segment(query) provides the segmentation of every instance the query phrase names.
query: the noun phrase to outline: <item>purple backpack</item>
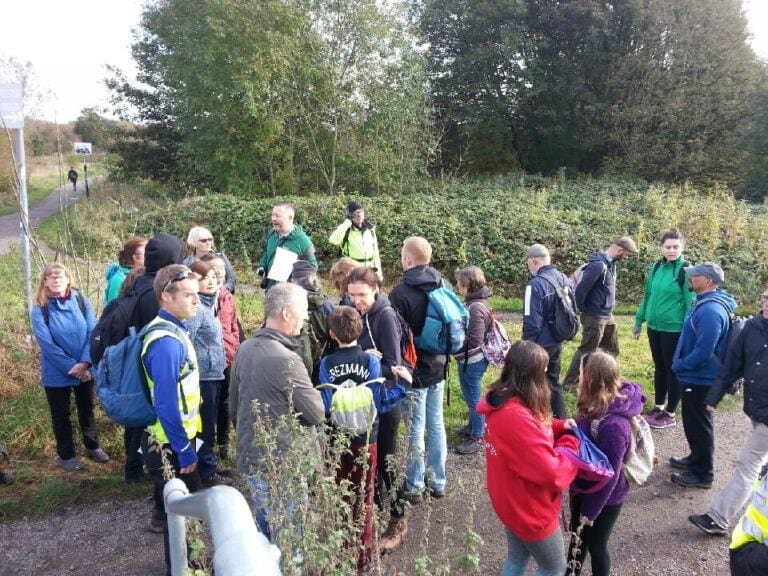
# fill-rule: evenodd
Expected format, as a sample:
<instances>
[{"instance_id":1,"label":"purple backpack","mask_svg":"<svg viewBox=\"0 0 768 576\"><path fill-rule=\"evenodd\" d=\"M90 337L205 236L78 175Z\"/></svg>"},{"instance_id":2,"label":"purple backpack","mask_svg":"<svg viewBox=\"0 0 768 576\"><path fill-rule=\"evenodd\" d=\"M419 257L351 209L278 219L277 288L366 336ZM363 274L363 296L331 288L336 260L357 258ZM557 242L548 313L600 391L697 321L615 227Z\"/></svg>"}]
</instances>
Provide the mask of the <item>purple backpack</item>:
<instances>
[{"instance_id":1,"label":"purple backpack","mask_svg":"<svg viewBox=\"0 0 768 576\"><path fill-rule=\"evenodd\" d=\"M578 469L576 479L570 489L571 493L578 494L590 494L601 490L615 474L613 467L605 454L598 448L594 442L577 427L570 431L579 439L579 454L564 448L557 451L569 459Z\"/></svg>"}]
</instances>

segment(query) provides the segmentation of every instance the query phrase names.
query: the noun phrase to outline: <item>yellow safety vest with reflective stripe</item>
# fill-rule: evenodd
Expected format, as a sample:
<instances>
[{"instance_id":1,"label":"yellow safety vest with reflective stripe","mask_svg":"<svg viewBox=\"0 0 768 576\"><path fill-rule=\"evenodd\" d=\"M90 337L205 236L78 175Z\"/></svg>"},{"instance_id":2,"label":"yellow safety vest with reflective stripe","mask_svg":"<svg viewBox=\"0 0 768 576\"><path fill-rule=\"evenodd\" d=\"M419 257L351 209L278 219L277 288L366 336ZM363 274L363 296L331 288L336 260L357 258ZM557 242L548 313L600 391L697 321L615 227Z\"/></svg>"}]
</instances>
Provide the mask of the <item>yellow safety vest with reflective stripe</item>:
<instances>
[{"instance_id":1,"label":"yellow safety vest with reflective stripe","mask_svg":"<svg viewBox=\"0 0 768 576\"><path fill-rule=\"evenodd\" d=\"M768 546L768 473L756 485L751 504L749 505L733 533L730 548L737 549L751 542L756 542L764 544Z\"/></svg>"},{"instance_id":2,"label":"yellow safety vest with reflective stripe","mask_svg":"<svg viewBox=\"0 0 768 576\"><path fill-rule=\"evenodd\" d=\"M201 394L197 364L197 359L193 344L185 331L174 326L175 330L159 328L148 332L144 339L141 355L147 382L151 394L151 398L154 405L154 389L155 385L143 362L144 357L151 343L163 337L170 337L180 341L184 344L187 352L179 377L179 399L178 406L182 424L188 439L193 440L202 429L200 413ZM147 427L148 431L162 443L168 443L168 438L158 418L155 423ZM151 321L149 325L158 324L170 325L171 323L158 316Z\"/></svg>"},{"instance_id":3,"label":"yellow safety vest with reflective stripe","mask_svg":"<svg viewBox=\"0 0 768 576\"><path fill-rule=\"evenodd\" d=\"M367 228L363 231L352 225L350 220L346 219L333 233L329 238L329 243L340 247L342 255L349 257L367 267L375 267L381 275L381 264L377 240L374 228Z\"/></svg>"}]
</instances>

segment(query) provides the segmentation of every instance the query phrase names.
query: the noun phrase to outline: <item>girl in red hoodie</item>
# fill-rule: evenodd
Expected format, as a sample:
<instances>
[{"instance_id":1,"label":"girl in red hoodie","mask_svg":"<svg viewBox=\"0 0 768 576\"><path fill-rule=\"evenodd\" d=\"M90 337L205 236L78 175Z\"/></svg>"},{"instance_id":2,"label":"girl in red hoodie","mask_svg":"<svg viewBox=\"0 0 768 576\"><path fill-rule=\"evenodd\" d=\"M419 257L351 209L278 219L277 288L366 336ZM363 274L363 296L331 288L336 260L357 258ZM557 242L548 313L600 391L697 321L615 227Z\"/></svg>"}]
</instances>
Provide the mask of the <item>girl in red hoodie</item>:
<instances>
[{"instance_id":1,"label":"girl in red hoodie","mask_svg":"<svg viewBox=\"0 0 768 576\"><path fill-rule=\"evenodd\" d=\"M550 391L546 373L548 355L542 347L530 341L520 341L509 349L501 375L478 405L477 410L486 416L485 446L487 466L487 486L493 507L505 527L508 543L508 553L502 569L502 576L517 576L525 574L530 556L539 564L535 576L562 576L567 568L562 536L558 522L562 493L574 479L577 469L561 452L564 448L578 453L578 440L567 432L571 427L562 420L553 419L550 414Z\"/></svg>"}]
</instances>

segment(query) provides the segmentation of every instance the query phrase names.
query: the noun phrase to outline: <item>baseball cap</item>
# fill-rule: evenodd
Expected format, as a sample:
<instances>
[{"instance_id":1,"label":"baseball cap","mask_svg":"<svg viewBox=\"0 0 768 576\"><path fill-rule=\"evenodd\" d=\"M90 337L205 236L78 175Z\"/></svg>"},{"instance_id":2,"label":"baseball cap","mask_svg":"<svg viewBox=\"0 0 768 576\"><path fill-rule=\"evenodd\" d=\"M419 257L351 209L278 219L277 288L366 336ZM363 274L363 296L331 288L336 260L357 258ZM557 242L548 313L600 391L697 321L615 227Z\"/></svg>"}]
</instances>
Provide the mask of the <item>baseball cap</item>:
<instances>
[{"instance_id":1,"label":"baseball cap","mask_svg":"<svg viewBox=\"0 0 768 576\"><path fill-rule=\"evenodd\" d=\"M636 245L632 238L628 236L621 236L613 240L613 244L631 253L636 254L638 250Z\"/></svg>"},{"instance_id":2,"label":"baseball cap","mask_svg":"<svg viewBox=\"0 0 768 576\"><path fill-rule=\"evenodd\" d=\"M545 258L550 256L548 249L542 244L537 243L528 247L526 254L526 259L535 258Z\"/></svg>"},{"instance_id":3,"label":"baseball cap","mask_svg":"<svg viewBox=\"0 0 768 576\"><path fill-rule=\"evenodd\" d=\"M708 278L713 281L717 285L721 285L724 281L724 272L720 266L711 262L704 262L698 265L685 267L684 269L688 276L703 276Z\"/></svg>"}]
</instances>

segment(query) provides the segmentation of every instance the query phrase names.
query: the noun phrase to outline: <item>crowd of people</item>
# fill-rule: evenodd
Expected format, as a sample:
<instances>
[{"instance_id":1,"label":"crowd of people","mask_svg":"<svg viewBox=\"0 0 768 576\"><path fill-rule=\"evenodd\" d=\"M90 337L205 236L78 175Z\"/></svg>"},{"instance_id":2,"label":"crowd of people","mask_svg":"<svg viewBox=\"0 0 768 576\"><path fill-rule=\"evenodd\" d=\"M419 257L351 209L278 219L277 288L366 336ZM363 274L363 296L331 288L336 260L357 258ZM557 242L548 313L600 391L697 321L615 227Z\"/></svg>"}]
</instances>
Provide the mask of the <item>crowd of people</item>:
<instances>
[{"instance_id":1,"label":"crowd of people","mask_svg":"<svg viewBox=\"0 0 768 576\"><path fill-rule=\"evenodd\" d=\"M125 325L144 330L141 360L157 419L151 426L124 429L125 481L154 483L153 529L164 534L168 559L168 534L162 494L168 464L191 490L230 482L240 473L250 489L257 526L271 540L279 536L270 516L275 491L264 468L265 448L255 441L253 402L267 421L294 414L301 426L303 447L316 445L316 427L324 424L349 432L348 450L340 462L330 463L338 482L348 481L365 496L354 504L354 520L362 525L358 571L368 573L374 551L392 552L407 536L409 508L427 498L442 499L449 489L443 404L449 360L453 354L469 418L456 451L465 456L485 452L489 498L505 529L508 545L502 576L525 574L531 557L540 575L578 574L588 553L594 576L611 574L609 539L631 487L623 468L638 447L637 416L654 429L673 428L679 401L689 454L671 457L672 482L683 487L711 488L714 476L713 411L735 380L744 379L744 409L754 424L730 481L705 514L690 516L691 523L710 534L724 535L736 520L768 458L768 318L768 289L762 294L762 312L735 330L735 299L720 287L726 281L721 266L707 261L694 267L683 260L684 236L675 228L661 234L661 257L650 267L632 335L638 338L645 323L654 367L654 408L643 415L646 400L641 387L620 377L617 323L614 318L617 265L639 251L631 237L618 237L569 277L557 269L546 246L533 243L524 255L531 277L525 289L522 339L509 347L498 375L484 392L483 380L491 359L485 349L496 320L490 302L492 291L481 268L472 265L457 271L456 280L466 308L466 338L459 352L426 350L420 337L434 308L431 292L453 287L431 264L432 248L427 239L413 235L401 242L401 278L387 295L382 292L383 274L375 229L359 202L350 202L344 222L328 238L342 256L329 271L337 300L322 293L313 241L295 221L294 207L281 201L273 207L270 230L257 268L264 290L264 325L246 341L235 305L236 275L227 257L215 249L211 230L197 226L187 236L188 255L179 239L167 234L128 240L108 270L103 323L113 307L130 311ZM42 271L31 320L41 353L42 380L51 413L58 465L69 472L81 469L70 420L70 398L73 394L86 456L99 464L110 460L99 444L94 415L94 370L89 342L97 322L90 301L75 288L68 269L52 263ZM768 487L764 478L734 533L731 552L734 575L765 574L768 559ZM598 491L582 490L573 455L580 452L580 437L590 439L605 455L614 473ZM570 311L571 329L581 325L581 339L564 379L560 379L564 316ZM570 488L571 529L581 535L566 551L559 521L562 493ZM404 476L396 469L400 422L406 423ZM386 527L377 539L373 513L376 506L390 516ZM577 409L568 419L563 389L577 392ZM230 425L234 425L236 471L229 470ZM278 458L292 440L278 434L273 454ZM348 388L357 390L351 409Z\"/></svg>"}]
</instances>

